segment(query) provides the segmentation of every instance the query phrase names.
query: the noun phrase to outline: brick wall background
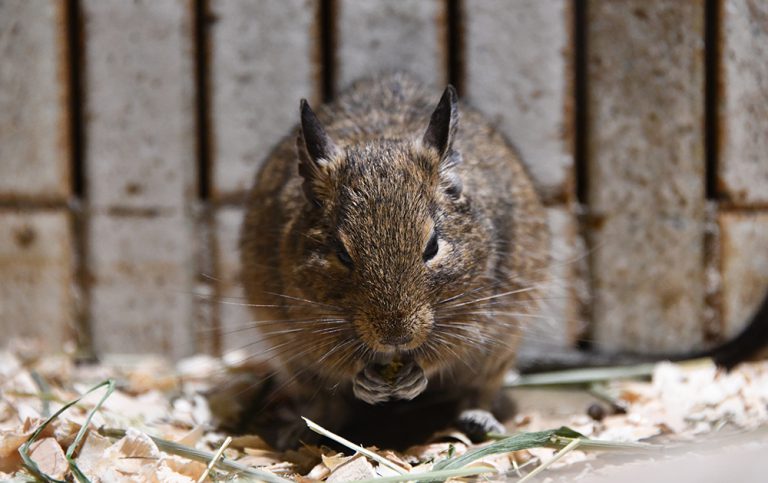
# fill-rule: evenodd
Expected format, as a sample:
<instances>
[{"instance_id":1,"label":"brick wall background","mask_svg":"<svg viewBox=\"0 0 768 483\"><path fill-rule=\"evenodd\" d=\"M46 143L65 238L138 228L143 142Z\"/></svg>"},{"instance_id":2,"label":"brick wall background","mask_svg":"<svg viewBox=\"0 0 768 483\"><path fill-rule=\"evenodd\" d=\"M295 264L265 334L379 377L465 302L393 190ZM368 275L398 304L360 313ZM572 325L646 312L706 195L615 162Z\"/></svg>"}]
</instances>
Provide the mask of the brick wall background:
<instances>
[{"instance_id":1,"label":"brick wall background","mask_svg":"<svg viewBox=\"0 0 768 483\"><path fill-rule=\"evenodd\" d=\"M462 97L484 111L519 148L548 207L555 238L554 285L544 320L536 322L527 348L550 351L586 340L600 350L680 351L712 345L739 332L768 286L768 2L751 0L0 0L0 332L4 336L39 336L55 351L69 342L85 352L155 352L177 357L199 351L216 353L244 346L254 335L244 330L252 317L239 303L237 238L243 194L262 159L296 121L299 97L320 104L359 76L394 68L409 70L434 87L436 100L447 81L457 86Z\"/></svg>"}]
</instances>

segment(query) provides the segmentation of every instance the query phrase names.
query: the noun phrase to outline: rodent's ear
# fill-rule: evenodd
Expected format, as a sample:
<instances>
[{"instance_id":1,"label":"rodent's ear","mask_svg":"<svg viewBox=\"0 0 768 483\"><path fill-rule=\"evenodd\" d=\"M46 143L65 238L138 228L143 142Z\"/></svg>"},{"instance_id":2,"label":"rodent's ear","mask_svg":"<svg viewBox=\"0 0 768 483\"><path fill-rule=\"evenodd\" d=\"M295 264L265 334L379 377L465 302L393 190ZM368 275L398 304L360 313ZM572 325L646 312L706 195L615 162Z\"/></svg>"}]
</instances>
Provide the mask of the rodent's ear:
<instances>
[{"instance_id":1,"label":"rodent's ear","mask_svg":"<svg viewBox=\"0 0 768 483\"><path fill-rule=\"evenodd\" d=\"M319 120L309 105L305 98L300 101L301 124L301 137L307 153L311 161L318 163L329 160L336 154L337 149L334 143L327 134Z\"/></svg>"},{"instance_id":2,"label":"rodent's ear","mask_svg":"<svg viewBox=\"0 0 768 483\"><path fill-rule=\"evenodd\" d=\"M297 141L297 146L299 157L299 174L304 178L303 189L309 201L319 204L316 194L316 183L321 176L321 167L330 161L338 152L336 145L328 135L306 99L302 99L300 103L300 131Z\"/></svg>"},{"instance_id":3,"label":"rodent's ear","mask_svg":"<svg viewBox=\"0 0 768 483\"><path fill-rule=\"evenodd\" d=\"M453 86L448 85L431 117L429 124L423 138L423 145L437 150L442 160L450 151L458 124L458 100L456 91Z\"/></svg>"}]
</instances>

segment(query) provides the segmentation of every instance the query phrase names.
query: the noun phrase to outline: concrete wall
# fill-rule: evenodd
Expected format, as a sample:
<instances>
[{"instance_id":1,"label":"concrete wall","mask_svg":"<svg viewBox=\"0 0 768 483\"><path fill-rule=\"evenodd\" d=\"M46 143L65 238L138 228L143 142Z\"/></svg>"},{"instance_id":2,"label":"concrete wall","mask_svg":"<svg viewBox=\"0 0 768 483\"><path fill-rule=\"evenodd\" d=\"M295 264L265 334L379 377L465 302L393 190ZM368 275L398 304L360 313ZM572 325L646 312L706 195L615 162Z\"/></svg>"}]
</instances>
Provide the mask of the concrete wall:
<instances>
[{"instance_id":1,"label":"concrete wall","mask_svg":"<svg viewBox=\"0 0 768 483\"><path fill-rule=\"evenodd\" d=\"M554 235L551 289L542 320L532 324L527 347L540 353L574 346L580 338L605 351L669 352L705 347L737 334L768 287L768 71L768 9L758 0L683 1L513 0L167 0L128 2L121 0L0 0L0 331L6 336L38 336L53 350L74 346L85 352L153 352L178 357L199 351L217 353L245 346L254 338L239 285L237 243L243 196L264 157L296 121L298 99L329 100L355 78L394 68L413 72L439 93L448 81L456 85L462 97L485 113L520 151L548 209Z\"/></svg>"}]
</instances>

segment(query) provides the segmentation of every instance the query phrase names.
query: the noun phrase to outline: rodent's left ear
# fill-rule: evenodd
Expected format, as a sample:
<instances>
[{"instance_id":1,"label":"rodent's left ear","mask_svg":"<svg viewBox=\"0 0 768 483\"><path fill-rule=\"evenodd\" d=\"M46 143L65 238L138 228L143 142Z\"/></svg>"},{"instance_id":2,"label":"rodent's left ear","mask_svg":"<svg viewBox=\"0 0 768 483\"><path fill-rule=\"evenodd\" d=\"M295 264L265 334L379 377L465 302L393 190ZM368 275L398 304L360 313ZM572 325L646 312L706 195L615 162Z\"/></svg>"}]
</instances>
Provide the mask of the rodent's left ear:
<instances>
[{"instance_id":1,"label":"rodent's left ear","mask_svg":"<svg viewBox=\"0 0 768 483\"><path fill-rule=\"evenodd\" d=\"M458 99L456 91L453 86L448 85L431 117L430 121L422 141L425 146L435 149L439 154L441 159L445 158L450 152L457 128L458 122Z\"/></svg>"}]
</instances>

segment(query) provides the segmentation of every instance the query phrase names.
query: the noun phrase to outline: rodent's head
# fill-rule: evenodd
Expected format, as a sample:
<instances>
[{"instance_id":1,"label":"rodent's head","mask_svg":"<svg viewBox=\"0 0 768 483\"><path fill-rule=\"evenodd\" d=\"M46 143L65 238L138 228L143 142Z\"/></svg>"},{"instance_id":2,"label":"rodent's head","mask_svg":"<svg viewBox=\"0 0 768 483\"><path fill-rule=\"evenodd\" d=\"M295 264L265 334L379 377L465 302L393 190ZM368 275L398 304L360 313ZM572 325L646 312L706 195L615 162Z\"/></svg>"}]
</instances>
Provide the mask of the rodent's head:
<instances>
[{"instance_id":1,"label":"rodent's head","mask_svg":"<svg viewBox=\"0 0 768 483\"><path fill-rule=\"evenodd\" d=\"M474 281L485 276L494 252L488 222L473 206L471 196L464 192L456 168L461 161L461 154L452 147L459 119L456 92L450 86L445 92L430 119L424 119L423 130L409 139L383 139L340 145L328 135L306 101L301 104L301 130L298 140L300 167L307 206L291 230L297 260L292 269L295 284L306 299L342 309L344 317L353 329L354 341L340 333L338 343L347 345L339 351L351 354L345 367L335 367L338 372L350 375L360 370L361 363L386 361L404 354L413 358L428 373L463 352L461 348L441 349L445 344L460 345L460 339L452 337L441 307L447 300L467 291Z\"/></svg>"}]
</instances>

